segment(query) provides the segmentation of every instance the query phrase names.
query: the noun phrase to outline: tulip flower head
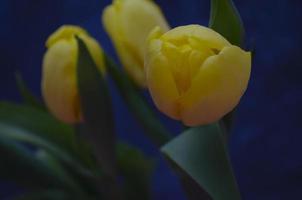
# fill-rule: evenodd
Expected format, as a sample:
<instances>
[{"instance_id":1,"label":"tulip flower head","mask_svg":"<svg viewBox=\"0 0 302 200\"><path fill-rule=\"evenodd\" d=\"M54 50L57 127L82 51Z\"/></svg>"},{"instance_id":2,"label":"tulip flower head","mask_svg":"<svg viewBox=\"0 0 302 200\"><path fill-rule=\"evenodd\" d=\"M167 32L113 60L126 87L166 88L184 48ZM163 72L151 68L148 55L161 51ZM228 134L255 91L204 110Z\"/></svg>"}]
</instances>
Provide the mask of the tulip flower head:
<instances>
[{"instance_id":1,"label":"tulip flower head","mask_svg":"<svg viewBox=\"0 0 302 200\"><path fill-rule=\"evenodd\" d=\"M157 107L164 113L174 119L181 120L186 126L193 126L202 125L214 122L218 120L233 109L239 102L247 87L250 75L251 67L251 54L234 45L230 44L226 39L216 32L211 29L197 25L189 25L175 28L165 33L158 27L153 30L148 39L148 49L146 53L145 66L145 70L148 88Z\"/></svg>"},{"instance_id":2,"label":"tulip flower head","mask_svg":"<svg viewBox=\"0 0 302 200\"><path fill-rule=\"evenodd\" d=\"M147 0L114 0L112 4L104 9L102 19L105 29L111 38L117 51L119 57L126 71L135 82L141 87L145 87L144 60L144 54L146 39L151 30L158 25L164 32L170 29L160 9L153 1Z\"/></svg>"},{"instance_id":3,"label":"tulip flower head","mask_svg":"<svg viewBox=\"0 0 302 200\"><path fill-rule=\"evenodd\" d=\"M43 59L42 82L42 93L46 104L49 110L59 119L67 123L75 123L81 121L81 112L77 87L76 73L76 69L78 57L78 45L75 37L76 35L84 41L93 59L101 72L104 73L105 71L103 56L103 52L100 46L96 40L89 36L87 32L81 28L76 26L62 26L49 37L46 43L48 49Z\"/></svg>"}]
</instances>

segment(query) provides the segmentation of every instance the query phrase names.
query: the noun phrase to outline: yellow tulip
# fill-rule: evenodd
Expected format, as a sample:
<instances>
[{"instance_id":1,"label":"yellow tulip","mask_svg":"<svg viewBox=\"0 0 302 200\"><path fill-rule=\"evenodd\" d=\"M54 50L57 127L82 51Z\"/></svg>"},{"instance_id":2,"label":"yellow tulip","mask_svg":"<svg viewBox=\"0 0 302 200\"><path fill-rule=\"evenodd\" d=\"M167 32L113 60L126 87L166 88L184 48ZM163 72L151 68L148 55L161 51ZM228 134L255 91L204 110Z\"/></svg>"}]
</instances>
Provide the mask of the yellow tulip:
<instances>
[{"instance_id":1,"label":"yellow tulip","mask_svg":"<svg viewBox=\"0 0 302 200\"><path fill-rule=\"evenodd\" d=\"M164 32L170 29L159 7L153 2L149 0L114 0L113 3L104 9L102 19L105 28L112 40L117 51L119 57L126 71L135 82L142 87L146 86L144 70L144 54L146 39L151 30L158 25Z\"/></svg>"},{"instance_id":2,"label":"yellow tulip","mask_svg":"<svg viewBox=\"0 0 302 200\"><path fill-rule=\"evenodd\" d=\"M103 57L103 52L100 46L96 40L89 36L87 32L81 28L76 26L62 26L49 37L46 43L48 49L43 59L42 82L42 93L48 109L59 119L67 123L75 123L81 121L81 112L77 87L76 74L76 69L78 53L78 48L75 36L76 35L82 39L85 43L101 73L105 72Z\"/></svg>"},{"instance_id":3,"label":"yellow tulip","mask_svg":"<svg viewBox=\"0 0 302 200\"><path fill-rule=\"evenodd\" d=\"M158 27L153 30L148 39L148 49L146 53L145 68L147 84L152 97L157 107L164 113L174 119L181 120L186 126L193 126L202 125L214 122L218 120L233 109L239 102L247 87L250 75L251 67L251 54L234 45L230 44L226 39L216 32L211 29L197 25L190 25L186 26L181 26L164 33Z\"/></svg>"}]
</instances>

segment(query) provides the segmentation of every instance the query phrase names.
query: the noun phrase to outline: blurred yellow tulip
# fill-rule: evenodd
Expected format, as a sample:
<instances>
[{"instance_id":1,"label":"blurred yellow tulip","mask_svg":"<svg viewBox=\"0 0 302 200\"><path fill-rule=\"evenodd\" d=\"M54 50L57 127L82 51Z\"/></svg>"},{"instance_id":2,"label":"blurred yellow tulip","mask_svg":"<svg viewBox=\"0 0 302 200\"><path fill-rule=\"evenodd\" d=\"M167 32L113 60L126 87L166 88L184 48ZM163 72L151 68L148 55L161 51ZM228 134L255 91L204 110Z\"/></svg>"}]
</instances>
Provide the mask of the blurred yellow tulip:
<instances>
[{"instance_id":1,"label":"blurred yellow tulip","mask_svg":"<svg viewBox=\"0 0 302 200\"><path fill-rule=\"evenodd\" d=\"M144 70L144 52L146 45L146 39L151 30L158 25L164 32L170 29L159 7L153 2L149 0L114 0L113 3L104 9L102 19L105 28L112 40L117 51L119 57L125 69L135 82L142 87L146 86Z\"/></svg>"},{"instance_id":2,"label":"blurred yellow tulip","mask_svg":"<svg viewBox=\"0 0 302 200\"><path fill-rule=\"evenodd\" d=\"M101 72L104 73L105 69L103 57L103 52L100 46L96 40L89 36L87 32L80 27L67 25L69 26L62 26L49 37L46 43L48 49L43 59L42 82L42 93L48 109L59 119L67 123L76 123L81 121L81 112L77 88L76 71L78 48L75 36L76 35L84 41L88 48L96 64Z\"/></svg>"},{"instance_id":3,"label":"blurred yellow tulip","mask_svg":"<svg viewBox=\"0 0 302 200\"><path fill-rule=\"evenodd\" d=\"M157 107L164 113L174 119L181 120L186 126L193 126L202 125L214 122L218 120L233 109L239 102L247 87L251 70L251 54L236 46L230 44L226 39L216 32L211 29L197 25L188 25L175 28L165 33L158 27L153 30L148 39L148 49L146 53L145 68L147 84L152 97Z\"/></svg>"}]
</instances>

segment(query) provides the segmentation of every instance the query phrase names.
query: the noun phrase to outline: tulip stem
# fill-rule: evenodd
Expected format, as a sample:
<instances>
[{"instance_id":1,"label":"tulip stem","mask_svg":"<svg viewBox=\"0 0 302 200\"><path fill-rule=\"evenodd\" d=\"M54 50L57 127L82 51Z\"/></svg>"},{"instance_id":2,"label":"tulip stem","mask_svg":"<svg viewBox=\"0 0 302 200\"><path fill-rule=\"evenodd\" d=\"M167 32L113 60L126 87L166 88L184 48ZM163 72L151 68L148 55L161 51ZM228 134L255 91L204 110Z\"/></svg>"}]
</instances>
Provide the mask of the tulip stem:
<instances>
[{"instance_id":1,"label":"tulip stem","mask_svg":"<svg viewBox=\"0 0 302 200\"><path fill-rule=\"evenodd\" d=\"M129 78L122 72L118 68L116 63L107 55L105 55L105 62L109 73L113 79L121 95L130 108L137 119L144 128L145 129L145 133L152 141L156 146L160 147L169 141L171 138L169 131L164 127L155 115L150 108L142 98L137 91Z\"/></svg>"},{"instance_id":2,"label":"tulip stem","mask_svg":"<svg viewBox=\"0 0 302 200\"><path fill-rule=\"evenodd\" d=\"M220 126L223 130L226 140L227 142L231 134L233 124L234 120L234 117L236 113L236 108L234 109L222 118L219 122Z\"/></svg>"}]
</instances>

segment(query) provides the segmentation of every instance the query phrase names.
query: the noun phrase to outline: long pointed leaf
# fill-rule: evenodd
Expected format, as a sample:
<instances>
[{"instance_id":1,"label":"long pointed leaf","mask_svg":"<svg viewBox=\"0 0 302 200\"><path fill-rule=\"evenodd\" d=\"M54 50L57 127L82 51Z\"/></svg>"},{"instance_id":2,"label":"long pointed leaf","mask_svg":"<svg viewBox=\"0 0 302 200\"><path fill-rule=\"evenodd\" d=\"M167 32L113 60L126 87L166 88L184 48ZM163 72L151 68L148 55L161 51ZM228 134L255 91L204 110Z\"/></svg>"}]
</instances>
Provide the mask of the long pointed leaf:
<instances>
[{"instance_id":1,"label":"long pointed leaf","mask_svg":"<svg viewBox=\"0 0 302 200\"><path fill-rule=\"evenodd\" d=\"M209 26L213 29L215 30L228 39L232 44L240 46L242 45L244 37L244 29L243 24L236 8L232 0L211 0L211 10Z\"/></svg>"},{"instance_id":2,"label":"long pointed leaf","mask_svg":"<svg viewBox=\"0 0 302 200\"><path fill-rule=\"evenodd\" d=\"M154 167L154 162L150 159L145 157L145 155L139 150L124 143L118 143L117 154L119 170L124 181L124 193L125 199L129 200L138 199L150 200L151 196L151 177Z\"/></svg>"},{"instance_id":3,"label":"long pointed leaf","mask_svg":"<svg viewBox=\"0 0 302 200\"><path fill-rule=\"evenodd\" d=\"M64 182L61 177L57 176L45 162L43 162L34 156L31 151L19 144L9 139L1 134L2 133L0 130L0 155L1 159L0 170L0 176L4 178L8 178L24 185L28 187L34 187L38 188L43 187L47 187L64 186Z\"/></svg>"},{"instance_id":4,"label":"long pointed leaf","mask_svg":"<svg viewBox=\"0 0 302 200\"><path fill-rule=\"evenodd\" d=\"M23 105L19 105L7 102L0 102L0 122L2 122L25 129L45 139L49 140L53 142L64 149L71 152L75 152L77 148L75 144L75 137L73 128L67 125L60 122L46 112L40 110L30 106Z\"/></svg>"},{"instance_id":5,"label":"long pointed leaf","mask_svg":"<svg viewBox=\"0 0 302 200\"><path fill-rule=\"evenodd\" d=\"M82 189L72 176L70 174L67 170L64 169L63 165L59 162L57 158L56 158L51 154L44 150L39 149L35 154L38 159L44 161L52 170L54 172L63 179L73 188L78 192L81 193L79 192L83 193L83 191Z\"/></svg>"},{"instance_id":6,"label":"long pointed leaf","mask_svg":"<svg viewBox=\"0 0 302 200\"><path fill-rule=\"evenodd\" d=\"M0 135L3 137L9 138L11 140L24 143L46 150L57 158L63 163L71 168L76 171L83 176L90 177L93 175L84 167L79 163L69 154L56 145L51 143L48 141L41 138L30 132L29 131L13 125L4 123L5 122L0 122Z\"/></svg>"},{"instance_id":7,"label":"long pointed leaf","mask_svg":"<svg viewBox=\"0 0 302 200\"><path fill-rule=\"evenodd\" d=\"M109 174L116 174L112 171L115 169L115 137L113 119L113 112L111 107L111 103L108 89L104 79L101 74L91 56L84 42L79 38L77 38L79 51L77 71L79 93L82 112L85 124L83 125L87 128L88 136L93 140L91 140L97 152L97 156L104 171Z\"/></svg>"},{"instance_id":8,"label":"long pointed leaf","mask_svg":"<svg viewBox=\"0 0 302 200\"><path fill-rule=\"evenodd\" d=\"M218 32L229 40L233 44L239 46L243 46L245 30L240 16L232 0L211 0L211 11L209 25L210 27ZM225 129L228 137L232 127L234 115L236 114L236 108L221 119L221 124Z\"/></svg>"},{"instance_id":9,"label":"long pointed leaf","mask_svg":"<svg viewBox=\"0 0 302 200\"><path fill-rule=\"evenodd\" d=\"M189 129L170 142L161 149L163 153L190 177L215 200L240 200L240 194L232 170L225 145L225 139L219 127L216 123L211 125L203 126Z\"/></svg>"},{"instance_id":10,"label":"long pointed leaf","mask_svg":"<svg viewBox=\"0 0 302 200\"><path fill-rule=\"evenodd\" d=\"M78 37L76 37L79 51L78 55L77 72L77 80L79 92L81 109L84 122L84 127L86 130L86 134L94 148L95 155L102 170L103 176L100 180L100 189L105 198L111 199L113 200L120 199L120 193L117 184L115 145L116 141L115 137L113 113L111 105L111 101L107 85L101 73L98 69L84 42Z\"/></svg>"}]
</instances>

